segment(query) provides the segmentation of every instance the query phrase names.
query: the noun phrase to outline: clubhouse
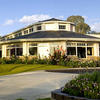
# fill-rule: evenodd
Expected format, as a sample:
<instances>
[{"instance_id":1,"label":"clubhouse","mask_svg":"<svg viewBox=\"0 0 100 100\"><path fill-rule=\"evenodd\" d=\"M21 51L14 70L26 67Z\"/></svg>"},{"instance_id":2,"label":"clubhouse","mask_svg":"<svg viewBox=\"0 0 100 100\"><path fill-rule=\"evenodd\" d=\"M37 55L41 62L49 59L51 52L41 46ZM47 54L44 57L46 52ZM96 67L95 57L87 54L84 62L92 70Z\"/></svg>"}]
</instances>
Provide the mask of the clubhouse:
<instances>
[{"instance_id":1,"label":"clubhouse","mask_svg":"<svg viewBox=\"0 0 100 100\"><path fill-rule=\"evenodd\" d=\"M49 57L50 54L53 54L55 48L60 48L60 47L65 51L66 55L71 56L76 56L79 58L88 58L99 57L100 55L100 38L92 36L82 34L78 33L75 32L75 24L71 22L68 22L64 20L61 20L53 18L46 20L37 22L28 26L11 33L2 37L0 43L0 57L10 57L14 55L17 56L28 56L33 57L35 56L43 58L48 57Z\"/></svg>"}]
</instances>

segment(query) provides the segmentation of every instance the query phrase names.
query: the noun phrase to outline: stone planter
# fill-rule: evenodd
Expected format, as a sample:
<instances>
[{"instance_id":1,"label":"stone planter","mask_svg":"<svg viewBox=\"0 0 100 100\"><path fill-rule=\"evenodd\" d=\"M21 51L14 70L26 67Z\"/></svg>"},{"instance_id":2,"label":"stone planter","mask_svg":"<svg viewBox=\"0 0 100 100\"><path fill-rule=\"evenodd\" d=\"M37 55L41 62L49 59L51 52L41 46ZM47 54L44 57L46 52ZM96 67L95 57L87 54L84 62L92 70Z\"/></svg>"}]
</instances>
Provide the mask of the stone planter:
<instances>
[{"instance_id":1,"label":"stone planter","mask_svg":"<svg viewBox=\"0 0 100 100\"><path fill-rule=\"evenodd\" d=\"M82 97L71 96L65 93L63 93L62 94L61 89L56 89L58 90L55 90L51 92L51 100L100 100L100 99L89 99Z\"/></svg>"}]
</instances>

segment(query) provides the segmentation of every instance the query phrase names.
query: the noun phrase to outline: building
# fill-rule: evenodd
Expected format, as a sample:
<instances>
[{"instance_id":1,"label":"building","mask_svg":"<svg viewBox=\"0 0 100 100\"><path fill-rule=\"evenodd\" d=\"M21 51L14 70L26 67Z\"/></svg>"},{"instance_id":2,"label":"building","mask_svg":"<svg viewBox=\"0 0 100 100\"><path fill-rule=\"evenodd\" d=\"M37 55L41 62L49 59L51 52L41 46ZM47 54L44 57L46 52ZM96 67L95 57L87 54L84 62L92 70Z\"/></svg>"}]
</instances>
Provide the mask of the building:
<instances>
[{"instance_id":1,"label":"building","mask_svg":"<svg viewBox=\"0 0 100 100\"><path fill-rule=\"evenodd\" d=\"M75 24L73 23L62 20L57 19L53 18L52 19L41 21L38 22L21 29L7 35L2 37L1 41L0 42L0 57L10 57L14 55L17 56L28 56L33 57L35 56L40 57L42 58L47 57L54 52L54 48L62 47L63 49L66 53L66 55L75 56L79 57L80 58L88 58L99 57L99 48L100 39L96 37L80 34L75 32Z\"/></svg>"}]
</instances>

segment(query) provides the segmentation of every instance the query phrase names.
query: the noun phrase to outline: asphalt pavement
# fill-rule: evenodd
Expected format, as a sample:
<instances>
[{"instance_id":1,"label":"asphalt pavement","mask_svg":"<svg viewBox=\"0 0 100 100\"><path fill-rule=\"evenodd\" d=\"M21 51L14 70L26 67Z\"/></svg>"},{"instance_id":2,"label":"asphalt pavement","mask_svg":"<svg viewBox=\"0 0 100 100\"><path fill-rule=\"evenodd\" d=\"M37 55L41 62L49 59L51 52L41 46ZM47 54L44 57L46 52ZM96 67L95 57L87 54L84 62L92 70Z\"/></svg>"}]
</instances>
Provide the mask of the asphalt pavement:
<instances>
[{"instance_id":1,"label":"asphalt pavement","mask_svg":"<svg viewBox=\"0 0 100 100\"><path fill-rule=\"evenodd\" d=\"M63 73L46 72L44 71L37 71L33 72L28 72L17 74L12 75L0 76L0 100L16 100L18 98L22 98L26 100L36 100L38 98L50 97L51 90L52 91L56 89L60 89L59 88L65 85L65 83L69 81L76 76L77 76L77 74Z\"/></svg>"}]
</instances>

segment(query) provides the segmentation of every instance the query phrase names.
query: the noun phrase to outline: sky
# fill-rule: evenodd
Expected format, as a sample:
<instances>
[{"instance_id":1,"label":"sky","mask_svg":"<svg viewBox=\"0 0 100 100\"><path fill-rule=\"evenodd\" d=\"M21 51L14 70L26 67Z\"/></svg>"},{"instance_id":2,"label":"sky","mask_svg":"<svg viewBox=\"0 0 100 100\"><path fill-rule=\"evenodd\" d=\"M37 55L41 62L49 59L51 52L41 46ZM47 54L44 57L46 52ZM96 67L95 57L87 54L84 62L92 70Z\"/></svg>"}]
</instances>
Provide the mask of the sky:
<instances>
[{"instance_id":1,"label":"sky","mask_svg":"<svg viewBox=\"0 0 100 100\"><path fill-rule=\"evenodd\" d=\"M38 21L47 19L52 18L56 18L60 19L65 20L70 16L75 15L79 15L84 17L85 18L85 22L90 25L92 31L95 31L100 32L100 0L0 0L0 35L3 36L17 30L26 26L30 24L34 23Z\"/></svg>"}]
</instances>

